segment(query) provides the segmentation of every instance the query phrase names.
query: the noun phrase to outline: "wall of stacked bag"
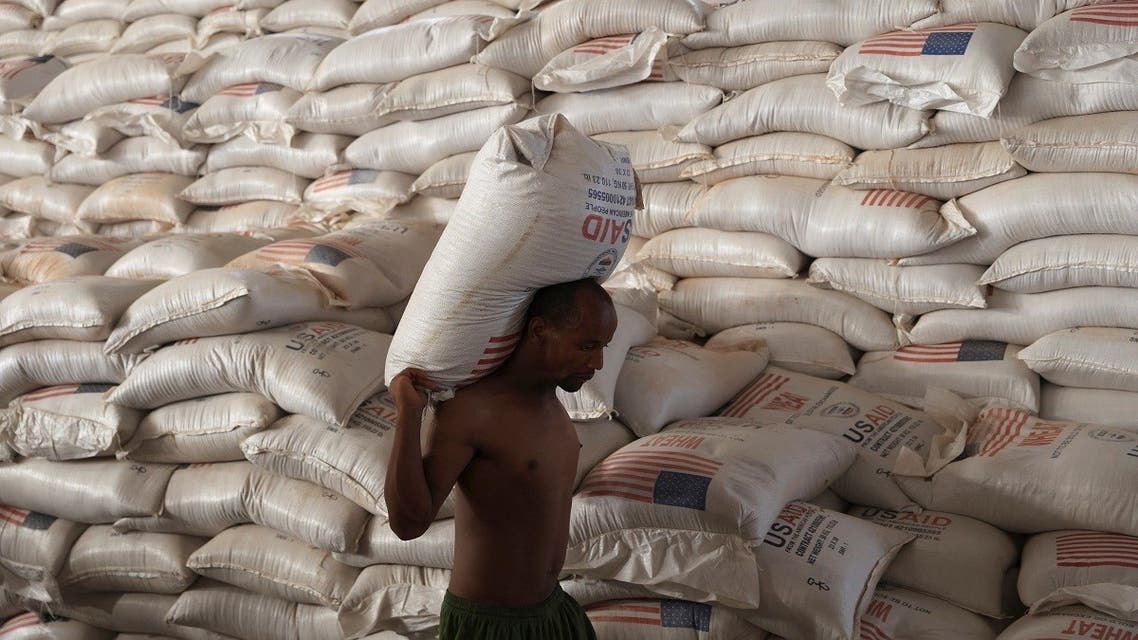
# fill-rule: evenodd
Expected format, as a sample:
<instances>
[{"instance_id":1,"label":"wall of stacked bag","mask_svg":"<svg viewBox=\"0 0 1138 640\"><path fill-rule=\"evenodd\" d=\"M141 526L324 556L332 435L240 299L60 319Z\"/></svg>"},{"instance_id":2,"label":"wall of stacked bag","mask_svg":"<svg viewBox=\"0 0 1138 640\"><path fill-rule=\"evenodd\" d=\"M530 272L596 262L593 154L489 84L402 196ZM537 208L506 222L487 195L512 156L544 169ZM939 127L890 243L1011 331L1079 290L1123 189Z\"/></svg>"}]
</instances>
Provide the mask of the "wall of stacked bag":
<instances>
[{"instance_id":1,"label":"wall of stacked bag","mask_svg":"<svg viewBox=\"0 0 1138 640\"><path fill-rule=\"evenodd\" d=\"M744 0L713 8L694 0L5 0L0 10L0 405L0 618L0 640L432 638L453 560L453 504L420 540L401 542L387 526L383 488L394 417L381 368L410 295L441 236L448 251L501 234L511 220L486 213L448 242L444 230L484 145L502 126L558 112L579 132L627 147L643 188L628 247L608 284L618 304L619 328L599 375L580 393L562 396L583 441L563 587L585 605L601 639L1013 640L1138 638L1138 78L1138 3L1083 0ZM620 248L628 231L598 218L584 236ZM685 476L684 491L657 490L663 472Z\"/></svg>"}]
</instances>

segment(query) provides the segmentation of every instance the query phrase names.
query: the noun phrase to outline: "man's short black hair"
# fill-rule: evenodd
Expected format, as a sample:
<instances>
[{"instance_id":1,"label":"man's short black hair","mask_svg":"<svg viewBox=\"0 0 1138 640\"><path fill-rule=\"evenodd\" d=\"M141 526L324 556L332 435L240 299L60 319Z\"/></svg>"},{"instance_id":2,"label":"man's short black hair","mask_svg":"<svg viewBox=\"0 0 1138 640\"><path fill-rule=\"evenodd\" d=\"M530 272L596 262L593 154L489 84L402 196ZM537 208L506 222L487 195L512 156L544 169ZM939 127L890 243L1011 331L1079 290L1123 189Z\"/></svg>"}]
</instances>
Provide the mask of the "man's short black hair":
<instances>
[{"instance_id":1,"label":"man's short black hair","mask_svg":"<svg viewBox=\"0 0 1138 640\"><path fill-rule=\"evenodd\" d=\"M595 278L588 278L580 280L552 285L537 290L529 307L527 315L527 324L530 319L539 317L556 326L575 326L582 321L578 295L583 292L592 295L611 304L611 297Z\"/></svg>"}]
</instances>

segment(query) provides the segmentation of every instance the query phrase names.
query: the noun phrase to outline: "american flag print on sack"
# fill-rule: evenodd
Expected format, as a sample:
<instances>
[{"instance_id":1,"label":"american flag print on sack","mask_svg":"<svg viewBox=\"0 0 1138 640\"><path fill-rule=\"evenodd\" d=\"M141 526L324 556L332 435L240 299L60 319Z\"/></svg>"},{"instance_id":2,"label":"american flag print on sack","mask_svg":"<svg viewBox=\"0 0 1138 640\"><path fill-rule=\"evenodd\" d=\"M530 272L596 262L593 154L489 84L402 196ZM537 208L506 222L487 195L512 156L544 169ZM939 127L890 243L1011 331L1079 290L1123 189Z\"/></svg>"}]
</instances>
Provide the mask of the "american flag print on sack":
<instances>
[{"instance_id":1,"label":"american flag print on sack","mask_svg":"<svg viewBox=\"0 0 1138 640\"><path fill-rule=\"evenodd\" d=\"M582 485L581 497L613 497L659 505L705 510L707 494L711 482L722 466L722 462L688 452L652 449L617 452L596 466Z\"/></svg>"},{"instance_id":2,"label":"american flag print on sack","mask_svg":"<svg viewBox=\"0 0 1138 640\"><path fill-rule=\"evenodd\" d=\"M745 417L750 410L766 400L781 389L790 381L789 377L773 373L766 373L761 376L719 412L718 416L740 418Z\"/></svg>"},{"instance_id":3,"label":"american flag print on sack","mask_svg":"<svg viewBox=\"0 0 1138 640\"><path fill-rule=\"evenodd\" d=\"M992 341L966 341L936 345L915 345L902 348L894 353L893 360L901 362L924 363L945 363L968 362L995 361L1003 360L1007 350L1007 343Z\"/></svg>"},{"instance_id":4,"label":"american flag print on sack","mask_svg":"<svg viewBox=\"0 0 1138 640\"><path fill-rule=\"evenodd\" d=\"M1073 10L1070 15L1070 22L1088 23L1109 26L1132 28L1138 27L1138 2L1119 2L1086 6Z\"/></svg>"},{"instance_id":5,"label":"american flag print on sack","mask_svg":"<svg viewBox=\"0 0 1138 640\"><path fill-rule=\"evenodd\" d=\"M472 377L487 374L500 366L511 356L522 336L522 331L509 335L490 337L481 358L477 362L471 372Z\"/></svg>"},{"instance_id":6,"label":"american flag print on sack","mask_svg":"<svg viewBox=\"0 0 1138 640\"><path fill-rule=\"evenodd\" d=\"M284 88L282 85L271 83L258 83L246 83L230 86L220 91L217 95L236 97L252 97L267 93L280 91Z\"/></svg>"},{"instance_id":7,"label":"american flag print on sack","mask_svg":"<svg viewBox=\"0 0 1138 640\"><path fill-rule=\"evenodd\" d=\"M1056 564L1060 567L1119 567L1133 569L1138 569L1138 538L1119 534L1091 532L1082 532L1061 535L1056 538Z\"/></svg>"},{"instance_id":8,"label":"american flag print on sack","mask_svg":"<svg viewBox=\"0 0 1138 640\"><path fill-rule=\"evenodd\" d=\"M345 260L353 258L362 257L357 251L340 243L323 242L318 239L303 239L278 242L258 250L256 257L267 262L294 265L309 263L314 264L321 264L335 267Z\"/></svg>"},{"instance_id":9,"label":"american flag print on sack","mask_svg":"<svg viewBox=\"0 0 1138 640\"><path fill-rule=\"evenodd\" d=\"M5 505L0 505L0 529L9 524L27 529L40 531L47 530L56 521L55 517L40 513L17 508Z\"/></svg>"},{"instance_id":10,"label":"american flag print on sack","mask_svg":"<svg viewBox=\"0 0 1138 640\"><path fill-rule=\"evenodd\" d=\"M373 170L366 170L354 169L340 172L326 176L314 182L311 186L313 193L321 193L335 189L360 184L369 184L376 181L380 172Z\"/></svg>"},{"instance_id":11,"label":"american flag print on sack","mask_svg":"<svg viewBox=\"0 0 1138 640\"><path fill-rule=\"evenodd\" d=\"M621 49L632 44L640 34L625 34L610 36L589 41L577 46L573 49L573 53L605 55ZM650 74L646 80L664 80L663 60L656 59L653 63Z\"/></svg>"},{"instance_id":12,"label":"american flag print on sack","mask_svg":"<svg viewBox=\"0 0 1138 640\"><path fill-rule=\"evenodd\" d=\"M965 54L976 29L977 24L962 24L957 26L911 31L897 31L884 34L866 40L858 50L858 54L870 54L911 57L928 56L959 56Z\"/></svg>"},{"instance_id":13,"label":"american flag print on sack","mask_svg":"<svg viewBox=\"0 0 1138 640\"><path fill-rule=\"evenodd\" d=\"M934 199L924 195L892 190L877 189L866 192L861 201L861 205L870 206L922 209L932 202L935 208L939 207Z\"/></svg>"},{"instance_id":14,"label":"american flag print on sack","mask_svg":"<svg viewBox=\"0 0 1138 640\"><path fill-rule=\"evenodd\" d=\"M644 625L665 628L680 628L706 632L710 632L712 610L709 604L667 600L665 601L622 601L591 606L587 610L588 617L594 625L607 623Z\"/></svg>"},{"instance_id":15,"label":"american flag print on sack","mask_svg":"<svg viewBox=\"0 0 1138 640\"><path fill-rule=\"evenodd\" d=\"M17 616L9 620L0 627L0 638L4 637L9 633L17 630L40 625L40 620L37 614L29 612Z\"/></svg>"}]
</instances>

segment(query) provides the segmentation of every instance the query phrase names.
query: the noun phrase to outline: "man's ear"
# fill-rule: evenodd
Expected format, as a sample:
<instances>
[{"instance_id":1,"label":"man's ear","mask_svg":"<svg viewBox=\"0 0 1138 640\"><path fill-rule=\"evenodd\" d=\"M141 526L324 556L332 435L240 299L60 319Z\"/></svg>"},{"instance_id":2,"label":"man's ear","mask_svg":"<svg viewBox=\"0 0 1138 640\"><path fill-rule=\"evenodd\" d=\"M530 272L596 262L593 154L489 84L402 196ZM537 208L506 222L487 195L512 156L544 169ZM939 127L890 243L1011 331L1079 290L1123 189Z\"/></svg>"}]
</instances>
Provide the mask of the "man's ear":
<instances>
[{"instance_id":1,"label":"man's ear","mask_svg":"<svg viewBox=\"0 0 1138 640\"><path fill-rule=\"evenodd\" d=\"M528 319L525 331L532 339L540 341L544 340L549 331L550 325L545 319L537 316Z\"/></svg>"}]
</instances>

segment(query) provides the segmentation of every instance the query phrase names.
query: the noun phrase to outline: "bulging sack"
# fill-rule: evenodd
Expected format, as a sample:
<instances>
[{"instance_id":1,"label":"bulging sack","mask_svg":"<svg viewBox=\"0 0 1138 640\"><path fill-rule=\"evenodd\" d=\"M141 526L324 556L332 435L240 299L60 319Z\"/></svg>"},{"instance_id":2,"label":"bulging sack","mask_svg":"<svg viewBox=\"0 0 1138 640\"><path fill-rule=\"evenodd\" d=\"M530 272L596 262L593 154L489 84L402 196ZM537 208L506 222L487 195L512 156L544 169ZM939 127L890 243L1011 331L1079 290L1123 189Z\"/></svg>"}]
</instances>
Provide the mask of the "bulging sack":
<instances>
[{"instance_id":1,"label":"bulging sack","mask_svg":"<svg viewBox=\"0 0 1138 640\"><path fill-rule=\"evenodd\" d=\"M22 456L55 460L73 460L111 455L120 450L124 443L132 437L142 416L141 412L109 404L104 399L104 394L112 385L86 383L49 387L17 397L0 414L0 432L5 432L10 446Z\"/></svg>"},{"instance_id":2,"label":"bulging sack","mask_svg":"<svg viewBox=\"0 0 1138 640\"><path fill-rule=\"evenodd\" d=\"M1060 14L1036 28L1015 53L1015 66L1017 70L1042 79L1087 83L1101 82L1138 84L1138 46L1133 39L1134 11L1138 3L1132 2L1094 3Z\"/></svg>"},{"instance_id":3,"label":"bulging sack","mask_svg":"<svg viewBox=\"0 0 1138 640\"><path fill-rule=\"evenodd\" d=\"M1053 384L1074 387L1138 392L1138 370L1133 366L1137 332L1133 330L1099 327L1078 327L1049 334L1041 338L1020 352L1019 357L1027 366Z\"/></svg>"},{"instance_id":4,"label":"bulging sack","mask_svg":"<svg viewBox=\"0 0 1138 640\"><path fill-rule=\"evenodd\" d=\"M497 131L479 153L461 200L412 294L387 361L388 380L409 366L423 367L442 387L455 387L487 375L505 360L518 341L525 309L535 288L586 277L606 278L620 260L630 236L637 191L627 151L592 141L559 116L545 116ZM483 298L490 306L472 317L468 301L471 296ZM470 249L470 237L486 237L473 254ZM525 231L540 222L541 235ZM487 238L486 228L501 230Z\"/></svg>"},{"instance_id":5,"label":"bulging sack","mask_svg":"<svg viewBox=\"0 0 1138 640\"><path fill-rule=\"evenodd\" d=\"M54 339L100 342L107 338L120 318L133 302L156 285L157 281L119 279L102 276L82 276L50 281L25 287L0 301L0 345L8 345L35 340Z\"/></svg>"},{"instance_id":6,"label":"bulging sack","mask_svg":"<svg viewBox=\"0 0 1138 640\"><path fill-rule=\"evenodd\" d=\"M1057 386L1046 383L1042 383L1040 417L1055 421L1085 423L1117 428L1132 431L1138 431L1138 426L1133 418L1138 408L1138 393L1112 390L1074 388Z\"/></svg>"},{"instance_id":7,"label":"bulging sack","mask_svg":"<svg viewBox=\"0 0 1138 640\"><path fill-rule=\"evenodd\" d=\"M367 568L361 573L339 613L340 628L346 637L360 637L369 632L384 629L378 637L387 638L384 634L405 633L415 637L437 634L442 603L452 573L448 570L411 566L389 565L375 565ZM366 638L377 638L369 634Z\"/></svg>"},{"instance_id":8,"label":"bulging sack","mask_svg":"<svg viewBox=\"0 0 1138 640\"><path fill-rule=\"evenodd\" d=\"M182 223L194 209L193 204L178 200L179 194L194 182L192 177L158 173L144 173L124 176L113 180L96 189L82 204L76 213L79 220L100 224L148 220L174 225Z\"/></svg>"},{"instance_id":9,"label":"bulging sack","mask_svg":"<svg viewBox=\"0 0 1138 640\"><path fill-rule=\"evenodd\" d=\"M0 579L4 584L4 592L44 602L56 601L60 598L57 576L66 562L72 546L87 526L48 515L0 504L0 510L5 516L0 526Z\"/></svg>"},{"instance_id":10,"label":"bulging sack","mask_svg":"<svg viewBox=\"0 0 1138 640\"><path fill-rule=\"evenodd\" d=\"M186 565L191 554L204 543L204 539L174 534L134 532L128 533L115 532L110 525L97 525L87 528L76 541L59 576L59 583L63 589L76 593L93 592L139 592L165 594L180 594L193 583L197 576Z\"/></svg>"},{"instance_id":11,"label":"bulging sack","mask_svg":"<svg viewBox=\"0 0 1138 640\"><path fill-rule=\"evenodd\" d=\"M167 173L186 176L195 176L206 159L206 149L201 147L184 149L179 146L151 136L125 138L100 156L90 158L74 154L65 157L50 168L51 181L98 187L112 180L131 174L154 173Z\"/></svg>"},{"instance_id":12,"label":"bulging sack","mask_svg":"<svg viewBox=\"0 0 1138 640\"><path fill-rule=\"evenodd\" d=\"M413 76L401 81L385 95L372 112L373 116L403 120L424 120L476 109L495 106L514 105L528 106L531 102L531 85L525 78L499 69L470 64L460 64L455 66Z\"/></svg>"},{"instance_id":13,"label":"bulging sack","mask_svg":"<svg viewBox=\"0 0 1138 640\"><path fill-rule=\"evenodd\" d=\"M286 122L299 130L317 133L339 134L358 137L391 123L395 119L375 116L373 112L381 103L384 96L395 87L397 83L377 84L349 84L323 92L309 92L299 99L288 112Z\"/></svg>"},{"instance_id":14,"label":"bulging sack","mask_svg":"<svg viewBox=\"0 0 1138 640\"><path fill-rule=\"evenodd\" d=\"M785 42L766 42L733 47L715 47L669 55L667 65L671 72L685 82L716 87L726 91L745 91L766 83L788 77L827 72L832 62L842 53L842 47L828 42L802 41Z\"/></svg>"},{"instance_id":15,"label":"bulging sack","mask_svg":"<svg viewBox=\"0 0 1138 640\"><path fill-rule=\"evenodd\" d=\"M1138 126L1134 125L1133 112L1118 111L1091 115L1074 116L1042 121L1013 131L1003 136L1001 142L1015 160L1033 172L1103 172L1138 173Z\"/></svg>"},{"instance_id":16,"label":"bulging sack","mask_svg":"<svg viewBox=\"0 0 1138 640\"><path fill-rule=\"evenodd\" d=\"M130 251L111 266L105 274L109 277L160 280L167 280L198 271L223 266L234 258L259 248L272 242L272 238L261 235L213 234L180 234L161 238L144 244Z\"/></svg>"},{"instance_id":17,"label":"bulging sack","mask_svg":"<svg viewBox=\"0 0 1138 640\"><path fill-rule=\"evenodd\" d=\"M110 460L91 460L72 462L54 462L43 460L30 459L0 466L0 503L85 523L108 523L124 517L150 516L160 511L167 484L176 467L168 465L150 465Z\"/></svg>"},{"instance_id":18,"label":"bulging sack","mask_svg":"<svg viewBox=\"0 0 1138 640\"><path fill-rule=\"evenodd\" d=\"M994 142L989 143L948 145L931 149L902 149L883 151L867 151L860 154L855 162L835 177L835 184L856 189L888 188L921 194L943 201L964 196L1005 181L1022 177L1028 173L1002 146Z\"/></svg>"},{"instance_id":19,"label":"bulging sack","mask_svg":"<svg viewBox=\"0 0 1138 640\"><path fill-rule=\"evenodd\" d=\"M445 2L445 0L410 0L396 4L391 3L384 0L365 0L352 18L349 26L350 32L355 36L377 28L397 24L419 12L428 10Z\"/></svg>"},{"instance_id":20,"label":"bulging sack","mask_svg":"<svg viewBox=\"0 0 1138 640\"><path fill-rule=\"evenodd\" d=\"M650 238L669 230L692 226L687 221L688 214L703 195L707 193L707 188L689 181L668 183L643 185L643 208L635 211L633 223L633 235L645 238Z\"/></svg>"},{"instance_id":21,"label":"bulging sack","mask_svg":"<svg viewBox=\"0 0 1138 640\"><path fill-rule=\"evenodd\" d=\"M267 35L249 40L220 50L203 60L187 59L190 68L201 64L182 90L182 98L200 105L226 87L249 83L273 83L298 91L305 91L322 61L334 49L342 43L341 39L301 33Z\"/></svg>"},{"instance_id":22,"label":"bulging sack","mask_svg":"<svg viewBox=\"0 0 1138 640\"><path fill-rule=\"evenodd\" d=\"M241 445L248 438L264 430L283 416L283 412L269 400L256 394L246 393L230 393L174 403L155 409L144 416L139 422L132 438L125 445L118 457L145 462L187 464L236 461L244 459Z\"/></svg>"},{"instance_id":23,"label":"bulging sack","mask_svg":"<svg viewBox=\"0 0 1138 640\"><path fill-rule=\"evenodd\" d=\"M1138 538L1116 534L1071 530L1045 533L1033 536L1026 542L1018 582L1019 596L1035 615L1064 606L1080 604L1117 618L1138 622L1138 577L1134 573L1135 555L1138 551Z\"/></svg>"},{"instance_id":24,"label":"bulging sack","mask_svg":"<svg viewBox=\"0 0 1138 640\"><path fill-rule=\"evenodd\" d=\"M201 207L220 207L236 205L252 201L275 201L299 205L302 201L305 190L313 181L278 169L263 167L235 167L211 173L190 184L176 195L191 211L194 205Z\"/></svg>"},{"instance_id":25,"label":"bulging sack","mask_svg":"<svg viewBox=\"0 0 1138 640\"><path fill-rule=\"evenodd\" d=\"M411 187L411 193L418 196L446 198L459 198L465 186L473 162L478 153L469 152L448 157L435 163L415 179Z\"/></svg>"},{"instance_id":26,"label":"bulging sack","mask_svg":"<svg viewBox=\"0 0 1138 640\"><path fill-rule=\"evenodd\" d=\"M1094 638L1096 635L1105 638L1113 636L1120 638L1138 633L1138 622L1124 621L1082 606L1062 607L1054 611L1023 617L1013 624L1000 636L1000 640L1034 640L1051 637Z\"/></svg>"},{"instance_id":27,"label":"bulging sack","mask_svg":"<svg viewBox=\"0 0 1138 640\"><path fill-rule=\"evenodd\" d=\"M367 527L355 554L336 554L337 560L351 566L365 568L377 565L411 566L452 570L454 565L453 551L455 527L453 518L433 521L422 536L413 540L405 541L399 539L391 529L386 518L373 516Z\"/></svg>"},{"instance_id":28,"label":"bulging sack","mask_svg":"<svg viewBox=\"0 0 1138 640\"><path fill-rule=\"evenodd\" d=\"M736 327L715 333L705 344L707 348L717 350L737 349L750 344L766 343L771 365L784 369L826 379L838 379L854 373L856 369L852 354L853 350L838 334L818 326L793 322L767 322Z\"/></svg>"},{"instance_id":29,"label":"bulging sack","mask_svg":"<svg viewBox=\"0 0 1138 640\"><path fill-rule=\"evenodd\" d=\"M794 247L780 238L764 233L728 232L711 229L689 228L669 231L650 239L636 255L640 262L682 278L718 277L771 278L794 278L805 266L808 259Z\"/></svg>"},{"instance_id":30,"label":"bulging sack","mask_svg":"<svg viewBox=\"0 0 1138 640\"><path fill-rule=\"evenodd\" d=\"M642 184L679 181L684 171L694 163L712 158L710 148L697 144L672 142L655 130L642 132L620 132L600 134L596 139L613 144L622 145L628 148L637 177Z\"/></svg>"},{"instance_id":31,"label":"bulging sack","mask_svg":"<svg viewBox=\"0 0 1138 640\"><path fill-rule=\"evenodd\" d=\"M309 28L314 28L341 31L346 30L358 4L350 0L287 0L276 7L260 20L260 26L269 31L278 32Z\"/></svg>"},{"instance_id":32,"label":"bulging sack","mask_svg":"<svg viewBox=\"0 0 1138 640\"><path fill-rule=\"evenodd\" d=\"M266 200L248 202L216 209L198 209L187 218L184 228L187 233L203 234L208 233L240 233L295 227L299 231L303 231L308 220L303 212L299 211L298 205ZM311 230L309 236L320 232L316 230Z\"/></svg>"},{"instance_id":33,"label":"bulging sack","mask_svg":"<svg viewBox=\"0 0 1138 640\"><path fill-rule=\"evenodd\" d=\"M329 174L312 182L304 192L304 206L323 215L332 216L354 212L365 215L384 216L399 204L407 202L415 179L411 175L394 171L380 171L364 169L351 169Z\"/></svg>"},{"instance_id":34,"label":"bulging sack","mask_svg":"<svg viewBox=\"0 0 1138 640\"><path fill-rule=\"evenodd\" d=\"M854 161L856 151L844 143L827 137L808 133L776 132L729 142L714 149L714 159L698 161L684 169L682 176L708 186L712 186L730 179L757 175L786 175L831 180Z\"/></svg>"},{"instance_id":35,"label":"bulging sack","mask_svg":"<svg viewBox=\"0 0 1138 640\"><path fill-rule=\"evenodd\" d=\"M52 145L39 140L31 140L15 139L6 135L0 135L0 150L8 160L5 164L5 173L17 178L41 176L49 172L52 166L55 151Z\"/></svg>"},{"instance_id":36,"label":"bulging sack","mask_svg":"<svg viewBox=\"0 0 1138 640\"><path fill-rule=\"evenodd\" d=\"M811 262L808 283L823 289L834 289L848 293L889 313L915 316L944 308L983 308L986 304L985 289L976 283L983 273L982 267L971 265L938 265L911 267L898 267L881 260L852 258L821 258Z\"/></svg>"},{"instance_id":37,"label":"bulging sack","mask_svg":"<svg viewBox=\"0 0 1138 640\"><path fill-rule=\"evenodd\" d=\"M533 110L540 114L562 114L577 128L590 135L611 132L638 131L653 131L667 127L682 126L719 105L723 98L723 92L717 88L677 82L645 83L578 94L553 94L537 102ZM703 140L683 139L680 142L712 144Z\"/></svg>"},{"instance_id":38,"label":"bulging sack","mask_svg":"<svg viewBox=\"0 0 1138 640\"><path fill-rule=\"evenodd\" d=\"M212 147L203 172L210 173L239 166L266 166L312 179L321 178L328 169L338 162L343 151L351 141L350 137L334 135L302 133L294 137L288 145L258 142L245 135Z\"/></svg>"},{"instance_id":39,"label":"bulging sack","mask_svg":"<svg viewBox=\"0 0 1138 640\"><path fill-rule=\"evenodd\" d=\"M533 86L539 90L565 93L590 91L644 82L673 81L678 79L668 65L668 34L653 25L641 32L596 38L567 49L550 60L533 79Z\"/></svg>"},{"instance_id":40,"label":"bulging sack","mask_svg":"<svg viewBox=\"0 0 1138 640\"><path fill-rule=\"evenodd\" d=\"M285 120L290 108L301 98L302 92L278 84L262 82L252 82L227 87L210 97L190 116L183 130L183 137L188 141L198 143L220 143L242 135L255 141L288 146L295 131Z\"/></svg>"},{"instance_id":41,"label":"bulging sack","mask_svg":"<svg viewBox=\"0 0 1138 640\"><path fill-rule=\"evenodd\" d=\"M56 56L37 57L11 60L0 63L0 105L7 111L27 103L35 97L48 83L71 66L64 59Z\"/></svg>"},{"instance_id":42,"label":"bulging sack","mask_svg":"<svg viewBox=\"0 0 1138 640\"><path fill-rule=\"evenodd\" d=\"M87 114L86 121L112 129L126 136L148 136L157 138L170 145L185 146L183 135L185 125L200 104L186 101L176 96L157 96L135 99L98 108Z\"/></svg>"},{"instance_id":43,"label":"bulging sack","mask_svg":"<svg viewBox=\"0 0 1138 640\"><path fill-rule=\"evenodd\" d=\"M124 54L99 58L72 67L61 73L45 86L23 112L24 118L44 124L59 124L82 119L97 108L138 99L155 97L168 98L177 94L185 80L178 70L184 56L180 54L147 55L143 54Z\"/></svg>"},{"instance_id":44,"label":"bulging sack","mask_svg":"<svg viewBox=\"0 0 1138 640\"><path fill-rule=\"evenodd\" d=\"M167 621L174 624L208 630L219 634L256 640L342 640L336 611L322 606L298 604L270 596L250 593L241 589L214 582L204 582L181 595L167 614Z\"/></svg>"},{"instance_id":45,"label":"bulging sack","mask_svg":"<svg viewBox=\"0 0 1138 640\"><path fill-rule=\"evenodd\" d=\"M5 405L17 396L42 388L75 383L80 380L88 384L117 384L123 381L129 368L139 359L135 356L106 355L103 351L103 344L96 342L78 342L71 340L37 340L4 347L0 352L0 404Z\"/></svg>"},{"instance_id":46,"label":"bulging sack","mask_svg":"<svg viewBox=\"0 0 1138 640\"><path fill-rule=\"evenodd\" d=\"M36 218L62 224L81 225L75 215L82 202L96 189L86 186L53 183L41 175L13 180L0 187L0 206L12 211L31 215Z\"/></svg>"},{"instance_id":47,"label":"bulging sack","mask_svg":"<svg viewBox=\"0 0 1138 640\"><path fill-rule=\"evenodd\" d=\"M879 584L873 598L861 619L859 629L861 638L889 638L895 640L995 640L998 624L936 598L884 584Z\"/></svg>"},{"instance_id":48,"label":"bulging sack","mask_svg":"<svg viewBox=\"0 0 1138 640\"><path fill-rule=\"evenodd\" d=\"M168 14L160 14L145 18L132 23L123 30L121 36L110 50L114 53L144 53L163 44L189 40L196 32L198 20L191 16Z\"/></svg>"}]
</instances>

